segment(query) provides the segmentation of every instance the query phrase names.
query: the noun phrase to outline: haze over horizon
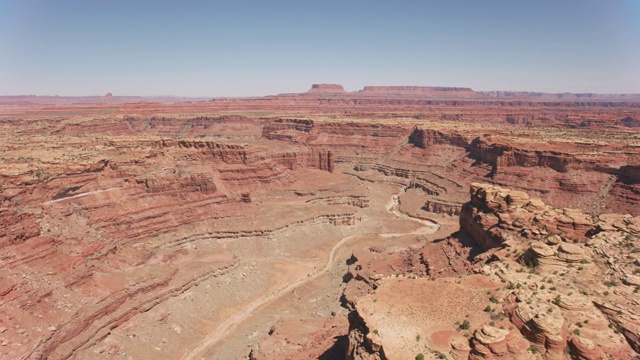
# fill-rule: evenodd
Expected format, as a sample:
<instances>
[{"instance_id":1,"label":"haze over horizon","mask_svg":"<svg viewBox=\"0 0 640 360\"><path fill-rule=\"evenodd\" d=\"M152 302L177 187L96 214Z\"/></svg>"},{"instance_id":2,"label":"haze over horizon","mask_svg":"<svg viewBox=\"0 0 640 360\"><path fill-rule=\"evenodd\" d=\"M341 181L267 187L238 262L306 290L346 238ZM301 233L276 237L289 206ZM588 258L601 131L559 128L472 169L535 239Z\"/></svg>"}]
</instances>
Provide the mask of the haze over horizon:
<instances>
[{"instance_id":1,"label":"haze over horizon","mask_svg":"<svg viewBox=\"0 0 640 360\"><path fill-rule=\"evenodd\" d=\"M241 0L237 1L217 1L212 4L135 1L86 2L82 1L0 1L0 95L49 95L72 96L103 95L108 92L118 95L166 95L211 97L234 96L257 96L306 91L313 83L338 83L351 92L368 85L404 85L469 87L475 90L529 91L559 93L640 93L640 2L629 0L505 2L451 1L447 3L419 1L385 2L381 1L315 2Z\"/></svg>"}]
</instances>

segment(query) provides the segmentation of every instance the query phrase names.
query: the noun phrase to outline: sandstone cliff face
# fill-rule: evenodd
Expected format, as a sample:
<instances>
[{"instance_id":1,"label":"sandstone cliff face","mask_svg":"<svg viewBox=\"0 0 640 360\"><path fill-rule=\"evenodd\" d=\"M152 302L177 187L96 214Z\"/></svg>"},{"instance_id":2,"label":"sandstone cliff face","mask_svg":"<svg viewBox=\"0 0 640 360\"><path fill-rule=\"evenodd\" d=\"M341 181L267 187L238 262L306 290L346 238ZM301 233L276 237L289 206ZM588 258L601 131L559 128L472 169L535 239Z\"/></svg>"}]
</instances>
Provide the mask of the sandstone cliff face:
<instances>
[{"instance_id":1,"label":"sandstone cliff face","mask_svg":"<svg viewBox=\"0 0 640 360\"><path fill-rule=\"evenodd\" d=\"M539 199L530 199L526 193L520 191L508 190L495 186L489 186L474 183L470 185L471 201L463 205L460 217L460 227L487 250L500 246L504 243L511 241L520 234L532 237L554 234L562 234L566 240L582 242L586 241L587 233L594 227L590 216L577 209L564 209L560 210L547 208Z\"/></svg>"},{"instance_id":2,"label":"sandstone cliff face","mask_svg":"<svg viewBox=\"0 0 640 360\"><path fill-rule=\"evenodd\" d=\"M585 152L586 147L548 145L545 150L535 150L541 143L535 138L529 139L514 137L512 143L504 138L482 136L472 133L415 127L407 137L408 145L398 144L389 155L372 158L345 157L342 152L337 154L337 159L357 161L354 170L360 173L376 171L389 178L398 177L407 179L409 187L419 188L431 196L425 199L423 210L452 215L458 215L467 195L463 189L474 181L489 181L533 194L546 202L562 207L574 207L593 216L610 210L637 214L638 208L634 204L640 193L618 168L623 160L607 150L606 145L599 145L595 156L591 147Z\"/></svg>"},{"instance_id":3,"label":"sandstone cliff face","mask_svg":"<svg viewBox=\"0 0 640 360\"><path fill-rule=\"evenodd\" d=\"M266 171L278 171L277 165L281 165L290 170L295 170L301 168L313 168L332 172L334 168L334 158L331 151L322 149L311 149L299 147L296 152L289 149L281 152L270 151L264 147L250 147L246 145L237 145L217 143L217 142L194 140L179 140L167 139L161 141L161 147L176 147L195 150L214 161L220 161L227 164L242 165L249 167L262 168Z\"/></svg>"},{"instance_id":4,"label":"sandstone cliff face","mask_svg":"<svg viewBox=\"0 0 640 360\"><path fill-rule=\"evenodd\" d=\"M383 124L360 122L316 122L312 120L298 119L269 119L265 121L263 128L262 136L266 138L271 138L279 132L286 131L292 131L306 133L314 135L311 140L325 134L352 136L371 137L375 138L379 137L383 138L387 137L394 138L398 138L407 133L404 127Z\"/></svg>"},{"instance_id":5,"label":"sandstone cliff face","mask_svg":"<svg viewBox=\"0 0 640 360\"><path fill-rule=\"evenodd\" d=\"M403 149L394 158L403 163L402 167L411 168L413 176L428 172L440 177L445 177L459 184L469 184L474 181L490 181L534 194L547 202L562 207L575 207L594 215L609 211L637 213L637 207L632 204L640 197L634 168L635 158L625 145L614 148L602 143L587 146L581 143L576 145L543 144L537 135L531 138L517 137L510 139L498 136L470 134L451 130L446 131L416 127L408 137L408 143L416 149L424 149L422 153ZM439 205L451 202L447 197L431 198L424 208L440 209ZM442 209L453 214L451 206ZM621 158L620 151L630 154ZM400 155L404 152L411 156ZM451 191L452 186L445 186ZM463 203L456 198L456 203Z\"/></svg>"},{"instance_id":6,"label":"sandstone cliff face","mask_svg":"<svg viewBox=\"0 0 640 360\"><path fill-rule=\"evenodd\" d=\"M498 172L503 167L513 166L530 167L540 166L548 167L559 172L567 172L570 166L579 167L582 162L565 154L542 151L528 151L515 148L506 144L493 143L487 139L475 138L470 145L470 153L485 162L490 163Z\"/></svg>"},{"instance_id":7,"label":"sandstone cliff face","mask_svg":"<svg viewBox=\"0 0 640 360\"><path fill-rule=\"evenodd\" d=\"M626 183L631 184L640 184L640 164L635 164L633 165L625 165L620 168L620 176L622 180Z\"/></svg>"},{"instance_id":8,"label":"sandstone cliff face","mask_svg":"<svg viewBox=\"0 0 640 360\"><path fill-rule=\"evenodd\" d=\"M203 174L197 174L182 178L177 176L144 177L140 179L136 179L136 183L144 185L147 192L153 193L186 192L190 193L194 192L208 194L214 194L217 190L213 178Z\"/></svg>"},{"instance_id":9,"label":"sandstone cliff face","mask_svg":"<svg viewBox=\"0 0 640 360\"><path fill-rule=\"evenodd\" d=\"M315 122L311 120L297 119L267 119L264 124L262 132L262 138L296 144L303 144L317 151L330 150L333 161L347 161L352 158L360 158L373 157L391 150L403 141L403 137L409 132L403 127L383 124L360 122Z\"/></svg>"},{"instance_id":10,"label":"sandstone cliff face","mask_svg":"<svg viewBox=\"0 0 640 360\"><path fill-rule=\"evenodd\" d=\"M465 149L469 147L469 143L465 137L459 134L454 133L450 134L446 134L440 131L429 129L414 128L412 132L409 136L408 143L420 148L425 149L430 146L435 145L450 145L465 148Z\"/></svg>"},{"instance_id":11,"label":"sandstone cliff face","mask_svg":"<svg viewBox=\"0 0 640 360\"><path fill-rule=\"evenodd\" d=\"M291 130L299 132L309 133L313 129L315 124L313 120L297 119L275 119L266 122L262 129L262 137L269 138L279 131L287 130Z\"/></svg>"},{"instance_id":12,"label":"sandstone cliff face","mask_svg":"<svg viewBox=\"0 0 640 360\"><path fill-rule=\"evenodd\" d=\"M635 209L640 202L640 165L625 165L620 168L620 173L619 180L612 184L610 194L615 195L607 199L607 207L616 212L630 212L634 214L638 213L634 210L629 210L627 206L623 206L628 204ZM618 201L619 199L623 201Z\"/></svg>"},{"instance_id":13,"label":"sandstone cliff face","mask_svg":"<svg viewBox=\"0 0 640 360\"><path fill-rule=\"evenodd\" d=\"M514 114L508 114L505 119L507 123L514 125L521 125L528 126L532 125L532 123L534 119L534 115Z\"/></svg>"}]
</instances>

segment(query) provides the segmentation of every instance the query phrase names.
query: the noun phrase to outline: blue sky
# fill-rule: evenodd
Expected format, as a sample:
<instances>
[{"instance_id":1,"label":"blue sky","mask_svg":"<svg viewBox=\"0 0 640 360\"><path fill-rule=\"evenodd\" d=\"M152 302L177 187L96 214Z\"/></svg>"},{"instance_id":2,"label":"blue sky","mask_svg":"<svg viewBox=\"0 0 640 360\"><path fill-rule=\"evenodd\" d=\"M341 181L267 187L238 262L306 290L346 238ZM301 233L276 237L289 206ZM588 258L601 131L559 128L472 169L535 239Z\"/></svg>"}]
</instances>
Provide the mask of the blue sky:
<instances>
[{"instance_id":1,"label":"blue sky","mask_svg":"<svg viewBox=\"0 0 640 360\"><path fill-rule=\"evenodd\" d=\"M465 86L478 90L519 90L560 92L640 93L640 0L497 1L377 1L371 0L277 1L183 1L58 1L0 0L0 95L19 94L54 95L100 95L110 92L119 95L244 96L306 91L312 83L340 83L350 92L371 85Z\"/></svg>"}]
</instances>

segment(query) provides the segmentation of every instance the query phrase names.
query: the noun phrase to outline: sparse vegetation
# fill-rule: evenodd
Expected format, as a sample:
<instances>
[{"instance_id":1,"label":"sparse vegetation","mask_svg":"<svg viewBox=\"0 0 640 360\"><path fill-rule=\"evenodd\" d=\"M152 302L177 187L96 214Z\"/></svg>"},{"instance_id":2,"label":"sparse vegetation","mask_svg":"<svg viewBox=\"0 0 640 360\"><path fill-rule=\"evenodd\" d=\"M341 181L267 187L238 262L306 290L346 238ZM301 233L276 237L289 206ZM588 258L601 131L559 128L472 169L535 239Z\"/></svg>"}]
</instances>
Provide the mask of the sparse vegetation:
<instances>
[{"instance_id":1,"label":"sparse vegetation","mask_svg":"<svg viewBox=\"0 0 640 360\"><path fill-rule=\"evenodd\" d=\"M436 351L436 358L439 359L447 359L447 355L439 351Z\"/></svg>"}]
</instances>

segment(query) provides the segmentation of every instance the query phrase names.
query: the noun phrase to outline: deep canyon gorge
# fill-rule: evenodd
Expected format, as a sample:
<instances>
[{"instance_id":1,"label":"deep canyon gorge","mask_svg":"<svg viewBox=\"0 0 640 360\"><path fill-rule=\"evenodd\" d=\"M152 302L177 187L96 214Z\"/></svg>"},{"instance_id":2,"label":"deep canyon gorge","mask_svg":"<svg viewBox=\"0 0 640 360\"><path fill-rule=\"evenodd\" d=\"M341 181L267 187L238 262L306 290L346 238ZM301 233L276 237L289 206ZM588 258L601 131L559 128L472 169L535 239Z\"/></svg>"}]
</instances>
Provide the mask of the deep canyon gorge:
<instances>
[{"instance_id":1,"label":"deep canyon gorge","mask_svg":"<svg viewBox=\"0 0 640 360\"><path fill-rule=\"evenodd\" d=\"M0 359L413 359L421 353L427 359L570 359L635 358L640 350L640 95L551 94L518 92L477 92L467 88L368 86L357 92L347 92L337 84L315 84L307 93L200 101L109 96L88 98L0 97L0 248Z\"/></svg>"}]
</instances>

